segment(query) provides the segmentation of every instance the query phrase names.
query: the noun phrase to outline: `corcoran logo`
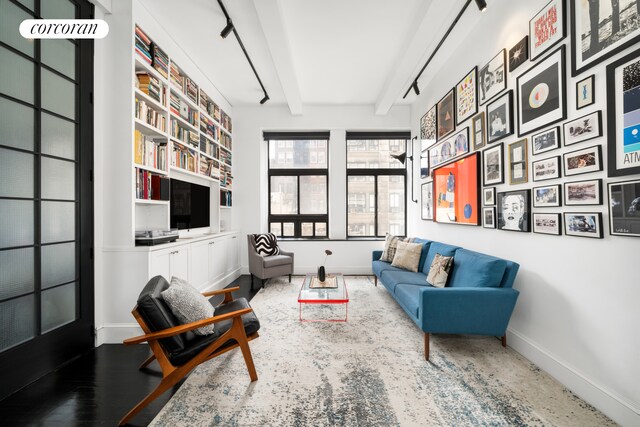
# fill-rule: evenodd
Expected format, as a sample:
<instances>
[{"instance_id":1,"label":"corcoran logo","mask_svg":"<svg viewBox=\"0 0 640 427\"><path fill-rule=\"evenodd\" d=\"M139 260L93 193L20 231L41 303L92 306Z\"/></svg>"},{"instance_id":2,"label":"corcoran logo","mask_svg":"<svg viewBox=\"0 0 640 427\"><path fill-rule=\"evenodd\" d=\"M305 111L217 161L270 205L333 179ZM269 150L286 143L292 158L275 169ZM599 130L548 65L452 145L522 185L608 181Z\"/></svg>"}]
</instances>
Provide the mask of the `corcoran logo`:
<instances>
[{"instance_id":1,"label":"corcoran logo","mask_svg":"<svg viewBox=\"0 0 640 427\"><path fill-rule=\"evenodd\" d=\"M105 37L109 31L109 26L104 20L94 19L27 19L21 23L19 29L20 33L24 38L31 39L100 39Z\"/></svg>"}]
</instances>

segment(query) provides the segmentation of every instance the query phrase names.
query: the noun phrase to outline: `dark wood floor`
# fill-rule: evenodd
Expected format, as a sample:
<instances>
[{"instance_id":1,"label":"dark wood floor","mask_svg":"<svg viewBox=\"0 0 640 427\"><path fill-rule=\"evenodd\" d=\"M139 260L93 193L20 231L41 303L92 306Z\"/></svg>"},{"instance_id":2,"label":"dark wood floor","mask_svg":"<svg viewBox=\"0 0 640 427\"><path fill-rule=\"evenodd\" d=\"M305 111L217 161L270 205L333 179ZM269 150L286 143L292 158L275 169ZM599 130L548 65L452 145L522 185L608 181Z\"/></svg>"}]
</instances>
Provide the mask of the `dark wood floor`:
<instances>
[{"instance_id":1,"label":"dark wood floor","mask_svg":"<svg viewBox=\"0 0 640 427\"><path fill-rule=\"evenodd\" d=\"M12 426L115 426L124 415L159 383L161 375L158 365L154 363L141 372L137 368L151 353L146 345L126 346L119 344L108 344L99 347L77 358L0 402L0 423L3 427ZM131 425L138 426L147 426L179 387L180 383L153 402L134 418ZM234 292L234 297L245 297L250 300L255 294L260 285L259 280L255 282L256 292L250 289L250 276L246 275L239 278L229 286L241 286L240 292Z\"/></svg>"}]
</instances>

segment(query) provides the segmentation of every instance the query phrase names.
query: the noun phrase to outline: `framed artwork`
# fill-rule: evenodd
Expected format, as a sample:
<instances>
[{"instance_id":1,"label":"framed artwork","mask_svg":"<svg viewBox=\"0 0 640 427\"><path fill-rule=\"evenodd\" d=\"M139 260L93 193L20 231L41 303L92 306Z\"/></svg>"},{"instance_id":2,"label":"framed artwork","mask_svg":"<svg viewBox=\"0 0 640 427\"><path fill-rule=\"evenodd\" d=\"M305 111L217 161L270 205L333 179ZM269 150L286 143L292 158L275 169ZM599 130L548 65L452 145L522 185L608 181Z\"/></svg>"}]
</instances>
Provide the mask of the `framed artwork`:
<instances>
[{"instance_id":1,"label":"framed artwork","mask_svg":"<svg viewBox=\"0 0 640 427\"><path fill-rule=\"evenodd\" d=\"M483 227L486 228L495 229L496 227L496 223L495 218L496 208L494 207L484 207L483 210Z\"/></svg>"},{"instance_id":2,"label":"framed artwork","mask_svg":"<svg viewBox=\"0 0 640 427\"><path fill-rule=\"evenodd\" d=\"M565 27L564 0L552 0L537 14L529 21L529 48L532 61L534 60L561 41L566 35Z\"/></svg>"},{"instance_id":3,"label":"framed artwork","mask_svg":"<svg viewBox=\"0 0 640 427\"><path fill-rule=\"evenodd\" d=\"M564 136L564 145L567 146L593 139L602 136L602 126L601 111L599 110L566 123L563 124Z\"/></svg>"},{"instance_id":4,"label":"framed artwork","mask_svg":"<svg viewBox=\"0 0 640 427\"><path fill-rule=\"evenodd\" d=\"M522 190L504 192L497 193L497 228L503 230L526 232L530 232L530 189Z\"/></svg>"},{"instance_id":5,"label":"framed artwork","mask_svg":"<svg viewBox=\"0 0 640 427\"><path fill-rule=\"evenodd\" d=\"M475 67L455 86L456 98L456 123L459 125L472 116L477 113L478 106L477 93L477 67Z\"/></svg>"},{"instance_id":6,"label":"framed artwork","mask_svg":"<svg viewBox=\"0 0 640 427\"><path fill-rule=\"evenodd\" d=\"M473 146L473 150L478 150L486 145L486 141L484 127L484 121L485 115L484 110L472 118L472 124Z\"/></svg>"},{"instance_id":7,"label":"framed artwork","mask_svg":"<svg viewBox=\"0 0 640 427\"><path fill-rule=\"evenodd\" d=\"M421 179L424 179L428 177L430 173L429 166L429 159L428 150L424 150L421 154L420 159L420 169Z\"/></svg>"},{"instance_id":8,"label":"framed artwork","mask_svg":"<svg viewBox=\"0 0 640 427\"><path fill-rule=\"evenodd\" d=\"M564 212L564 219L565 235L592 238L603 238L602 225L602 213L584 212Z\"/></svg>"},{"instance_id":9,"label":"framed artwork","mask_svg":"<svg viewBox=\"0 0 640 427\"><path fill-rule=\"evenodd\" d=\"M576 76L640 41L640 16L636 4L632 1L614 1L610 2L603 0L571 0L571 19L572 35L571 39L572 63L572 77Z\"/></svg>"},{"instance_id":10,"label":"framed artwork","mask_svg":"<svg viewBox=\"0 0 640 427\"><path fill-rule=\"evenodd\" d=\"M540 132L531 136L532 154L535 155L539 154L556 149L560 147L560 133L559 126Z\"/></svg>"},{"instance_id":11,"label":"framed artwork","mask_svg":"<svg viewBox=\"0 0 640 427\"><path fill-rule=\"evenodd\" d=\"M561 206L561 188L559 184L546 186L536 187L533 188L533 208L552 207L557 207Z\"/></svg>"},{"instance_id":12,"label":"framed artwork","mask_svg":"<svg viewBox=\"0 0 640 427\"><path fill-rule=\"evenodd\" d=\"M602 170L601 150L601 145L594 146L563 154L564 172L564 176L571 176L593 172L600 171Z\"/></svg>"},{"instance_id":13,"label":"framed artwork","mask_svg":"<svg viewBox=\"0 0 640 427\"><path fill-rule=\"evenodd\" d=\"M435 212L434 218L436 222L470 225L479 225L480 218L479 207L480 206L478 181L479 165L479 153L474 153L434 170L434 177L433 184Z\"/></svg>"},{"instance_id":14,"label":"framed artwork","mask_svg":"<svg viewBox=\"0 0 640 427\"><path fill-rule=\"evenodd\" d=\"M514 185L528 182L528 167L527 144L527 138L514 142L508 145L509 163L509 184Z\"/></svg>"},{"instance_id":15,"label":"framed artwork","mask_svg":"<svg viewBox=\"0 0 640 427\"><path fill-rule=\"evenodd\" d=\"M532 162L533 177L532 178L534 182L556 179L561 177L561 167L560 156L553 157Z\"/></svg>"},{"instance_id":16,"label":"framed artwork","mask_svg":"<svg viewBox=\"0 0 640 427\"><path fill-rule=\"evenodd\" d=\"M521 136L541 129L551 124L565 119L566 115L565 90L565 47L561 46L560 48L541 60L517 79L518 134Z\"/></svg>"},{"instance_id":17,"label":"framed artwork","mask_svg":"<svg viewBox=\"0 0 640 427\"><path fill-rule=\"evenodd\" d=\"M591 179L593 180L588 180L573 182L564 182L564 201L566 206L591 205L602 205L602 179Z\"/></svg>"},{"instance_id":18,"label":"framed artwork","mask_svg":"<svg viewBox=\"0 0 640 427\"><path fill-rule=\"evenodd\" d=\"M561 217L559 213L533 213L533 232L538 234L561 235Z\"/></svg>"},{"instance_id":19,"label":"framed artwork","mask_svg":"<svg viewBox=\"0 0 640 427\"><path fill-rule=\"evenodd\" d=\"M483 205L486 206L494 206L495 204L495 197L496 191L495 187L489 187L487 188L483 188Z\"/></svg>"},{"instance_id":20,"label":"framed artwork","mask_svg":"<svg viewBox=\"0 0 640 427\"><path fill-rule=\"evenodd\" d=\"M455 123L454 119L455 111L455 104L454 91L452 88L437 104L436 110L437 120L437 140L440 140L452 133L455 129Z\"/></svg>"},{"instance_id":21,"label":"framed artwork","mask_svg":"<svg viewBox=\"0 0 640 427\"><path fill-rule=\"evenodd\" d=\"M421 185L421 218L424 220L433 220L433 181L429 181Z\"/></svg>"},{"instance_id":22,"label":"framed artwork","mask_svg":"<svg viewBox=\"0 0 640 427\"><path fill-rule=\"evenodd\" d=\"M608 183L609 205L610 234L614 235L640 237L640 178L632 181Z\"/></svg>"},{"instance_id":23,"label":"framed artwork","mask_svg":"<svg viewBox=\"0 0 640 427\"><path fill-rule=\"evenodd\" d=\"M640 49L607 66L606 72L607 90L607 106L608 136L607 140L608 154L608 177L640 174ZM637 18L636 25L640 22Z\"/></svg>"},{"instance_id":24,"label":"framed artwork","mask_svg":"<svg viewBox=\"0 0 640 427\"><path fill-rule=\"evenodd\" d=\"M425 150L436 141L436 107L435 105L423 115L420 122L421 136L421 151Z\"/></svg>"},{"instance_id":25,"label":"framed artwork","mask_svg":"<svg viewBox=\"0 0 640 427\"><path fill-rule=\"evenodd\" d=\"M506 60L506 51L503 49L488 63L479 70L479 103L482 105L489 101L503 91L507 86L507 79L505 62Z\"/></svg>"},{"instance_id":26,"label":"framed artwork","mask_svg":"<svg viewBox=\"0 0 640 427\"><path fill-rule=\"evenodd\" d=\"M439 166L464 155L469 152L469 139L468 134L470 128L466 127L449 138L434 145L428 150L429 154L428 154L430 166L433 169Z\"/></svg>"},{"instance_id":27,"label":"framed artwork","mask_svg":"<svg viewBox=\"0 0 640 427\"><path fill-rule=\"evenodd\" d=\"M486 186L500 184L504 182L503 161L503 144L502 143L487 149L482 152L483 156L483 184Z\"/></svg>"},{"instance_id":28,"label":"framed artwork","mask_svg":"<svg viewBox=\"0 0 640 427\"><path fill-rule=\"evenodd\" d=\"M576 83L576 109L578 110L595 103L595 94L594 90L595 82L595 75L591 75L581 80Z\"/></svg>"},{"instance_id":29,"label":"framed artwork","mask_svg":"<svg viewBox=\"0 0 640 427\"><path fill-rule=\"evenodd\" d=\"M513 91L510 90L499 98L487 105L486 109L487 125L488 130L487 135L488 143L492 143L509 135L513 134Z\"/></svg>"},{"instance_id":30,"label":"framed artwork","mask_svg":"<svg viewBox=\"0 0 640 427\"><path fill-rule=\"evenodd\" d=\"M509 71L512 72L529 59L528 56L528 36L526 36L522 39L514 46L508 51L508 55Z\"/></svg>"}]
</instances>

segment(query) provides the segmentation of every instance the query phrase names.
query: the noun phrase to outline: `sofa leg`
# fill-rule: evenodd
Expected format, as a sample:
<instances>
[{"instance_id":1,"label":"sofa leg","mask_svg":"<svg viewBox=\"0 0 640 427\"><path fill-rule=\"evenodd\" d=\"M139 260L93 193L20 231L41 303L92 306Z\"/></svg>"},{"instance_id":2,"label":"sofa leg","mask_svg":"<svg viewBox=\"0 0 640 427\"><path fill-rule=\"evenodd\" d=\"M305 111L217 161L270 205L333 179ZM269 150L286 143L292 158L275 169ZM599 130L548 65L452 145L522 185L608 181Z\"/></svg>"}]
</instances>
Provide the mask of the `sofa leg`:
<instances>
[{"instance_id":1,"label":"sofa leg","mask_svg":"<svg viewBox=\"0 0 640 427\"><path fill-rule=\"evenodd\" d=\"M251 290L254 290L254 277L252 273L251 276Z\"/></svg>"},{"instance_id":2,"label":"sofa leg","mask_svg":"<svg viewBox=\"0 0 640 427\"><path fill-rule=\"evenodd\" d=\"M374 284L377 288L378 280L377 276L375 276L374 274Z\"/></svg>"},{"instance_id":3,"label":"sofa leg","mask_svg":"<svg viewBox=\"0 0 640 427\"><path fill-rule=\"evenodd\" d=\"M507 341L506 334L502 336L501 339L502 346L506 348L507 345Z\"/></svg>"},{"instance_id":4,"label":"sofa leg","mask_svg":"<svg viewBox=\"0 0 640 427\"><path fill-rule=\"evenodd\" d=\"M261 287L264 288L265 283L265 279L261 279Z\"/></svg>"},{"instance_id":5,"label":"sofa leg","mask_svg":"<svg viewBox=\"0 0 640 427\"><path fill-rule=\"evenodd\" d=\"M428 333L424 333L424 350L425 360L429 361L429 342L430 334Z\"/></svg>"},{"instance_id":6,"label":"sofa leg","mask_svg":"<svg viewBox=\"0 0 640 427\"><path fill-rule=\"evenodd\" d=\"M289 283L291 283L292 276L293 275L289 274Z\"/></svg>"}]
</instances>

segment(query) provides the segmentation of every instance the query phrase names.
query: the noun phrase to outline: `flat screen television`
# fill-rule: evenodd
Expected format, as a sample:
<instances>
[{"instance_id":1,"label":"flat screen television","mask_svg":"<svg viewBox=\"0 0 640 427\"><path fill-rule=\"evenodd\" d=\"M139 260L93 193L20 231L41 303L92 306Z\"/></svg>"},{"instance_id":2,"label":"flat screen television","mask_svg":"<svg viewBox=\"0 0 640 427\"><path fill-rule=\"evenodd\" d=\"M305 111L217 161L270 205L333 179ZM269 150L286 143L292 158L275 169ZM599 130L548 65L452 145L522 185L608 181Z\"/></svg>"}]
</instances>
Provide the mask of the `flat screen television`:
<instances>
[{"instance_id":1,"label":"flat screen television","mask_svg":"<svg viewBox=\"0 0 640 427\"><path fill-rule=\"evenodd\" d=\"M171 179L170 190L170 228L189 229L206 227L210 227L210 187L191 183L175 179Z\"/></svg>"}]
</instances>

